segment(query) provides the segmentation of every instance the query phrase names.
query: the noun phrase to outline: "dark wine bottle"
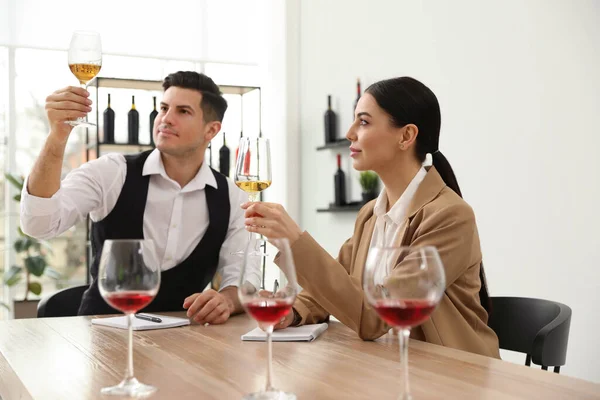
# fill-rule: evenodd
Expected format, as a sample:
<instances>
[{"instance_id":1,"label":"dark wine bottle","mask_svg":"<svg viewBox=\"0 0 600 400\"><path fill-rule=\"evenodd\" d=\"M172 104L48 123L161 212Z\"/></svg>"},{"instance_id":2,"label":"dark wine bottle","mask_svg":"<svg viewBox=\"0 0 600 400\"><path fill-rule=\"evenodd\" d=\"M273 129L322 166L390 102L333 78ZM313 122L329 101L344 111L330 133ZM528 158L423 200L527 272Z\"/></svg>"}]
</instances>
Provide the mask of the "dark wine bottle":
<instances>
[{"instance_id":1,"label":"dark wine bottle","mask_svg":"<svg viewBox=\"0 0 600 400\"><path fill-rule=\"evenodd\" d=\"M114 143L114 134L115 114L111 106L111 98L109 93L108 95L108 104L103 114L103 129L104 133L103 138L103 143L110 144Z\"/></svg>"},{"instance_id":2,"label":"dark wine bottle","mask_svg":"<svg viewBox=\"0 0 600 400\"><path fill-rule=\"evenodd\" d=\"M132 107L128 114L128 144L139 144L139 114L137 110L136 111L134 96L132 96Z\"/></svg>"},{"instance_id":3,"label":"dark wine bottle","mask_svg":"<svg viewBox=\"0 0 600 400\"><path fill-rule=\"evenodd\" d=\"M223 131L223 145L219 151L219 169L220 173L228 177L230 172L230 150L226 144L226 135Z\"/></svg>"},{"instance_id":4,"label":"dark wine bottle","mask_svg":"<svg viewBox=\"0 0 600 400\"><path fill-rule=\"evenodd\" d=\"M209 165L212 169L212 143L213 142L209 143L208 147L209 155Z\"/></svg>"},{"instance_id":5,"label":"dark wine bottle","mask_svg":"<svg viewBox=\"0 0 600 400\"><path fill-rule=\"evenodd\" d=\"M357 95L356 99L354 103L354 107L352 117L353 121L355 116L355 111L359 100L361 96L361 87L360 78L357 78Z\"/></svg>"},{"instance_id":6,"label":"dark wine bottle","mask_svg":"<svg viewBox=\"0 0 600 400\"><path fill-rule=\"evenodd\" d=\"M334 186L335 206L342 206L346 204L345 174L341 168L341 154L337 154L337 163L338 169L334 176Z\"/></svg>"},{"instance_id":7,"label":"dark wine bottle","mask_svg":"<svg viewBox=\"0 0 600 400\"><path fill-rule=\"evenodd\" d=\"M324 115L325 133L325 143L334 143L337 139L337 120L336 122L337 117L331 106L331 95L328 95L328 108Z\"/></svg>"},{"instance_id":8,"label":"dark wine bottle","mask_svg":"<svg viewBox=\"0 0 600 400\"><path fill-rule=\"evenodd\" d=\"M156 107L156 96L153 96L153 111L150 113L149 120L150 142L150 145L154 146L153 134L154 122L155 119L158 114Z\"/></svg>"}]
</instances>

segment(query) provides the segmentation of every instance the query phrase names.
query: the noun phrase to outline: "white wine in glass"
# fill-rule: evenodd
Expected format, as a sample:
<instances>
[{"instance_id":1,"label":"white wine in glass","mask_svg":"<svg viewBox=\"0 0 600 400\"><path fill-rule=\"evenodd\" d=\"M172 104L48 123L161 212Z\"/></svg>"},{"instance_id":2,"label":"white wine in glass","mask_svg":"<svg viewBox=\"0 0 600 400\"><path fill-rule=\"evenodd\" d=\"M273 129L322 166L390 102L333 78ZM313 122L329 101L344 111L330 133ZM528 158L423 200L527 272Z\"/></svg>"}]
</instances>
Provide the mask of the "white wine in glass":
<instances>
[{"instance_id":1,"label":"white wine in glass","mask_svg":"<svg viewBox=\"0 0 600 400\"><path fill-rule=\"evenodd\" d=\"M95 32L77 31L72 34L68 55L68 63L71 71L79 81L81 88L86 89L88 84L95 78L101 69L102 61L102 51L100 35ZM83 118L79 118L73 121L65 122L73 126L84 126L93 127L95 124L88 122Z\"/></svg>"},{"instance_id":2,"label":"white wine in glass","mask_svg":"<svg viewBox=\"0 0 600 400\"><path fill-rule=\"evenodd\" d=\"M249 194L250 201L257 201L258 196L260 192L266 189L271 185L271 181L265 181L236 181L236 185L241 189Z\"/></svg>"},{"instance_id":3,"label":"white wine in glass","mask_svg":"<svg viewBox=\"0 0 600 400\"><path fill-rule=\"evenodd\" d=\"M259 201L259 194L270 186L272 182L270 152L269 140L265 138L255 138L243 137L240 139L234 178L236 185L249 194L249 201L254 202Z\"/></svg>"},{"instance_id":4,"label":"white wine in glass","mask_svg":"<svg viewBox=\"0 0 600 400\"><path fill-rule=\"evenodd\" d=\"M237 186L248 194L250 203L259 201L259 196L262 191L267 189L272 184L271 165L271 161L269 140L265 138L256 138L242 137L240 140L236 163L234 179ZM250 255L266 255L258 250L262 241L258 240L255 250L249 250ZM253 235L250 231L249 238L249 245L252 241ZM232 254L243 255L244 251L239 251ZM261 216L256 214L252 216Z\"/></svg>"}]
</instances>

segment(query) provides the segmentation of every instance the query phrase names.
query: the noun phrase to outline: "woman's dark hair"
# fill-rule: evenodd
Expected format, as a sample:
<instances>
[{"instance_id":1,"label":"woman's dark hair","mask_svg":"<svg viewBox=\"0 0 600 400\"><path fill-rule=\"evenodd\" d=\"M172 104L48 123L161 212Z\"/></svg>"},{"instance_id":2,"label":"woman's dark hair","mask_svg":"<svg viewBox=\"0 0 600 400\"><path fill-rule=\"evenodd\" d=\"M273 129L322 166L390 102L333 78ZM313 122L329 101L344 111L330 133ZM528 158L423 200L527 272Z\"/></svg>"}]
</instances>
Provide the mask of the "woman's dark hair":
<instances>
[{"instance_id":1,"label":"woman's dark hair","mask_svg":"<svg viewBox=\"0 0 600 400\"><path fill-rule=\"evenodd\" d=\"M439 150L439 138L441 122L441 116L439 104L435 95L427 86L413 78L407 76L379 81L369 86L365 92L373 96L380 107L390 115L392 125L402 127L408 124L415 124L418 128L418 134L416 140L416 154L421 162L425 161L427 153L431 153L434 166L448 187L462 197L456 177L447 159ZM480 274L481 286L479 294L481 304L487 312L491 313L491 304L482 262L480 266Z\"/></svg>"}]
</instances>

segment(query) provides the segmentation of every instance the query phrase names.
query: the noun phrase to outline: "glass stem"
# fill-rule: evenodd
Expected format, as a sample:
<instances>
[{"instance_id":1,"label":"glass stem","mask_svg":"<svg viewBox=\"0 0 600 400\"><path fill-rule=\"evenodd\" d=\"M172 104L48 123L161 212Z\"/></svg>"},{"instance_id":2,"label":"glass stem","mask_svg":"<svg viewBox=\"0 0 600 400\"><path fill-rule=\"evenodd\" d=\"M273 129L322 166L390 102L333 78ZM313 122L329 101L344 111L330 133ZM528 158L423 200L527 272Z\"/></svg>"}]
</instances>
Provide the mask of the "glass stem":
<instances>
[{"instance_id":1,"label":"glass stem","mask_svg":"<svg viewBox=\"0 0 600 400\"><path fill-rule=\"evenodd\" d=\"M398 333L399 341L400 356L401 366L401 392L398 400L409 400L411 399L409 387L408 359L408 345L410 333L410 329L400 328Z\"/></svg>"},{"instance_id":2,"label":"glass stem","mask_svg":"<svg viewBox=\"0 0 600 400\"><path fill-rule=\"evenodd\" d=\"M269 325L265 330L267 337L268 354L267 359L268 364L267 369L267 376L266 381L265 392L269 392L274 390L272 383L272 379L273 375L272 370L272 334L274 329L273 325Z\"/></svg>"},{"instance_id":3,"label":"glass stem","mask_svg":"<svg viewBox=\"0 0 600 400\"><path fill-rule=\"evenodd\" d=\"M255 202L259 201L259 199L260 193L249 193L248 198L249 196L249 202ZM250 243L251 243L254 236L255 235L251 232L249 232L249 249L250 247ZM256 252L260 251L259 250L259 246L258 239L255 245L254 250Z\"/></svg>"},{"instance_id":4,"label":"glass stem","mask_svg":"<svg viewBox=\"0 0 600 400\"><path fill-rule=\"evenodd\" d=\"M87 91L87 83L80 83L80 87L85 90ZM85 122L86 121L86 117L80 117L76 119L81 122Z\"/></svg>"},{"instance_id":5,"label":"glass stem","mask_svg":"<svg viewBox=\"0 0 600 400\"><path fill-rule=\"evenodd\" d=\"M258 192L256 193L250 193L248 194L249 202L255 202L259 201L260 195L260 193Z\"/></svg>"},{"instance_id":6,"label":"glass stem","mask_svg":"<svg viewBox=\"0 0 600 400\"><path fill-rule=\"evenodd\" d=\"M133 356L133 330L132 328L134 315L131 313L127 313L128 327L128 359L127 370L125 380L129 380L134 379Z\"/></svg>"}]
</instances>

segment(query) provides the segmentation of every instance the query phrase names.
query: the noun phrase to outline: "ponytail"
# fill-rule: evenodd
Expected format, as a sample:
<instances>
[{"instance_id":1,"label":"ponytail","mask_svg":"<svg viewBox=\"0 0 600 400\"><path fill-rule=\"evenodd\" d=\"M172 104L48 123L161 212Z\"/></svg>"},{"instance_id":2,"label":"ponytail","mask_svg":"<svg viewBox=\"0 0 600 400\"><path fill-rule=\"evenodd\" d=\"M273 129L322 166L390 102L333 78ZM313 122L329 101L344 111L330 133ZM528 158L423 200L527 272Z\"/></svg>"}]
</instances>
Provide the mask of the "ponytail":
<instances>
[{"instance_id":1,"label":"ponytail","mask_svg":"<svg viewBox=\"0 0 600 400\"><path fill-rule=\"evenodd\" d=\"M438 150L437 150L432 153L432 159L433 165L442 178L445 183L449 187L457 194L462 198L462 194L459 187L456 177L448 161L444 155Z\"/></svg>"},{"instance_id":2,"label":"ponytail","mask_svg":"<svg viewBox=\"0 0 600 400\"><path fill-rule=\"evenodd\" d=\"M444 155L438 150L432 152L432 161L433 165L442 178L446 185L462 198L462 194L459 187L456 177L450 164ZM490 314L492 310L492 306L491 301L487 287L487 282L483 266L483 262L481 262L480 267L479 275L481 283L479 294L480 301L485 310Z\"/></svg>"}]
</instances>

